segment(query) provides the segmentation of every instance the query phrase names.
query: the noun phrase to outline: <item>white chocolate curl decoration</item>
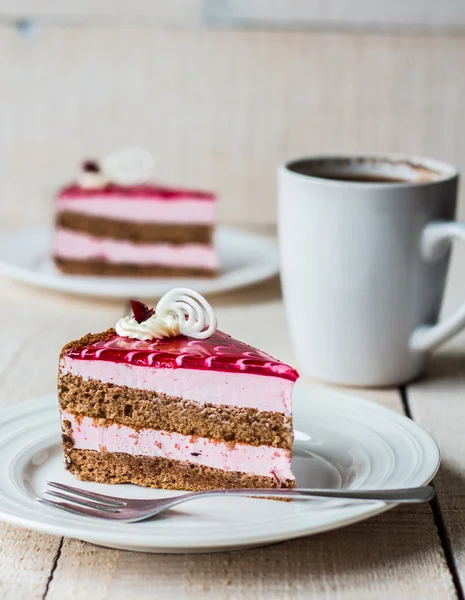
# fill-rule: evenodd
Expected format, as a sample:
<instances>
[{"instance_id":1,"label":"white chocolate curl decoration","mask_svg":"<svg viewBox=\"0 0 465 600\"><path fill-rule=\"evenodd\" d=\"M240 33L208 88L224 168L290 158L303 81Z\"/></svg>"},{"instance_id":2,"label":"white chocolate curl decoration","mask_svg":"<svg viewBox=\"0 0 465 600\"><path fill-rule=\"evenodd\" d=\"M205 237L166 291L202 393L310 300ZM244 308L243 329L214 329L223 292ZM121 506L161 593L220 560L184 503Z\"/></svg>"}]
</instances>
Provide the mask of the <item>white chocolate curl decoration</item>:
<instances>
[{"instance_id":1,"label":"white chocolate curl decoration","mask_svg":"<svg viewBox=\"0 0 465 600\"><path fill-rule=\"evenodd\" d=\"M119 185L128 187L143 184L150 180L152 176L154 168L154 161L153 157L148 151L138 148L128 148L107 156L102 162L102 171L104 176L110 181Z\"/></svg>"},{"instance_id":2,"label":"white chocolate curl decoration","mask_svg":"<svg viewBox=\"0 0 465 600\"><path fill-rule=\"evenodd\" d=\"M170 317L176 317L179 324L179 330L182 335L199 339L205 339L209 337L216 331L217 325L217 320L213 310L209 303L198 292L185 288L174 288L160 299L155 310L155 314L166 319Z\"/></svg>"},{"instance_id":3,"label":"white chocolate curl decoration","mask_svg":"<svg viewBox=\"0 0 465 600\"><path fill-rule=\"evenodd\" d=\"M198 293L187 288L175 288L163 296L158 303L155 310L155 314L142 323L138 323L134 317L126 317L118 321L115 328L119 336L142 340L158 339L180 335L198 339L205 339L209 337L217 330L217 319L210 304Z\"/></svg>"}]
</instances>

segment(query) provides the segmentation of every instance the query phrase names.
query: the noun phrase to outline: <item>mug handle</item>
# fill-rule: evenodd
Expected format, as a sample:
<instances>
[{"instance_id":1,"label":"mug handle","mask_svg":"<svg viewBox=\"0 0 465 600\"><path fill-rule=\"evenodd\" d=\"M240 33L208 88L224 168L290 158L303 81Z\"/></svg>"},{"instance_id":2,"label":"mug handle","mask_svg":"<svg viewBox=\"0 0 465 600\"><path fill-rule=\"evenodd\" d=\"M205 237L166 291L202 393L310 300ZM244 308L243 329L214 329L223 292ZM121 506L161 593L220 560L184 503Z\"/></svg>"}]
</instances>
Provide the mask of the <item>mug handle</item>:
<instances>
[{"instance_id":1,"label":"mug handle","mask_svg":"<svg viewBox=\"0 0 465 600\"><path fill-rule=\"evenodd\" d=\"M414 330L409 339L409 346L411 350L421 352L433 349L446 341L465 327L465 302L455 312L435 325L421 325ZM465 222L449 221L430 222L423 230L421 238L421 254L426 261L431 262L442 258L453 240L458 239L465 241Z\"/></svg>"}]
</instances>

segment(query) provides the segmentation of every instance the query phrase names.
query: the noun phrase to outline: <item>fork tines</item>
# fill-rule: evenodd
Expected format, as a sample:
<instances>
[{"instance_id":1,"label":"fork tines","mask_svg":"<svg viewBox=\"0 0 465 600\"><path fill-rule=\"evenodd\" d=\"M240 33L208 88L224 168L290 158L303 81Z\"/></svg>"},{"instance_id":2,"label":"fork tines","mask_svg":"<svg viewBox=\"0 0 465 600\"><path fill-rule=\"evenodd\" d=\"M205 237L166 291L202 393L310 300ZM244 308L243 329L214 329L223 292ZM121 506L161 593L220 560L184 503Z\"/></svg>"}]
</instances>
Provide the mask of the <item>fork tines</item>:
<instances>
[{"instance_id":1,"label":"fork tines","mask_svg":"<svg viewBox=\"0 0 465 600\"><path fill-rule=\"evenodd\" d=\"M55 482L46 482L51 489L45 488L44 493L66 502L51 500L44 498L37 498L38 502L75 514L91 516L97 517L101 516L110 517L112 512L116 517L126 505L123 499L110 497L96 493Z\"/></svg>"}]
</instances>

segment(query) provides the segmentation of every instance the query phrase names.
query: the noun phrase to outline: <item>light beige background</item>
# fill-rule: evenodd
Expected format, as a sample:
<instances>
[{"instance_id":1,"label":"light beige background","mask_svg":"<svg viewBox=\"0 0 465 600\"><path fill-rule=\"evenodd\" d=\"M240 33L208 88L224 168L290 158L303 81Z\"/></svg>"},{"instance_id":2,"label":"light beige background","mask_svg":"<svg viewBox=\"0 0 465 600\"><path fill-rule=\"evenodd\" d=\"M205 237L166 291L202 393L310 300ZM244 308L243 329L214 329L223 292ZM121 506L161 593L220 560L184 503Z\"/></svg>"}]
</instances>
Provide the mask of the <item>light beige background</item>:
<instances>
[{"instance_id":1,"label":"light beige background","mask_svg":"<svg viewBox=\"0 0 465 600\"><path fill-rule=\"evenodd\" d=\"M220 195L219 219L229 223L273 224L275 220L275 167L288 157L323 151L397 151L429 155L465 166L465 41L460 4L450 0L438 11L411 0L384 14L390 26L374 27L362 0L353 6L361 14L359 20L343 11L330 14L323 3L290 2L286 11L273 1L268 12L262 3L224 2L101 2L0 2L0 160L2 183L0 190L0 226L8 227L18 222L17 204L22 206L21 222L25 225L45 223L50 219L51 198L56 187L73 175L81 158L101 155L131 143L145 146L155 154L159 181L216 189ZM26 15L34 19L37 29L31 36L20 35L15 20ZM330 27L339 13L338 27Z\"/></svg>"},{"instance_id":2,"label":"light beige background","mask_svg":"<svg viewBox=\"0 0 465 600\"><path fill-rule=\"evenodd\" d=\"M429 154L465 166L464 119L465 13L460 0L223 0L0 0L0 228L49 222L52 192L72 173L83 156L100 155L132 142L146 146L156 154L159 180L218 189L221 195L220 218L225 222L273 225L275 218L274 167L288 156L317 151L400 151ZM456 600L465 586L465 486L463 334L432 358L426 377L402 390L364 391L365 396L401 412L409 409L414 419L432 432L440 444L444 465L436 480L439 501L431 506L399 507L372 520L330 533L246 552L213 555L162 556L122 552L36 533L0 523L0 598L7 600L105 600L169 598L211 599L418 600ZM52 294L3 279L0 284L0 311L4 317L0 331L0 408L55 389L57 348L88 330L99 331L128 311L124 302L97 302ZM278 280L213 299L223 329L294 364L285 324ZM465 296L464 276L465 254L455 253L445 312L450 312ZM17 19L31 17L39 27L33 37L24 37L17 31Z\"/></svg>"}]
</instances>

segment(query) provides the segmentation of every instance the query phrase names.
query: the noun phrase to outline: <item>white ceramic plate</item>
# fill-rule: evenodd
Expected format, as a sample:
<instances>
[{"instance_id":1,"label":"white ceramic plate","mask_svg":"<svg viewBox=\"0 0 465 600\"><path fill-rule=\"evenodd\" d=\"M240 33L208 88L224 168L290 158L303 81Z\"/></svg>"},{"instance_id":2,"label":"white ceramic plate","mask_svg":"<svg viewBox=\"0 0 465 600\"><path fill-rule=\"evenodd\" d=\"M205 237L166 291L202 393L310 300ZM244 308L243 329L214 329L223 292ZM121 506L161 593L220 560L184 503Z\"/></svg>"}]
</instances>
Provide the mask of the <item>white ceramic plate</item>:
<instances>
[{"instance_id":1,"label":"white ceramic plate","mask_svg":"<svg viewBox=\"0 0 465 600\"><path fill-rule=\"evenodd\" d=\"M277 244L263 236L234 228L219 226L216 231L215 240L220 260L220 275L213 279L163 278L111 278L78 276L61 274L55 267L50 258L51 230L44 228L22 230L0 235L0 273L29 284L69 293L105 297L123 298L136 297L159 297L174 287L192 287L202 294L212 294L251 285L271 277L279 272Z\"/></svg>"},{"instance_id":2,"label":"white ceramic plate","mask_svg":"<svg viewBox=\"0 0 465 600\"><path fill-rule=\"evenodd\" d=\"M118 523L71 515L37 503L34 496L41 495L46 481L53 480L100 492L124 496L149 498L177 494L172 491L146 489L130 485L109 485L79 482L63 468L57 400L54 396L48 396L7 409L0 414L0 518L13 524L44 532L83 540L110 547L157 553L185 553L221 551L262 545L333 529L370 517L387 509L387 505L380 502L344 502L333 500L294 501L287 503L260 499L238 498L221 498L201 499L182 505L157 519L133 524ZM411 420L377 405L324 388L297 384L294 396L294 416L296 431L293 466L298 486L334 488L388 488L425 485L436 474L440 460L437 445L429 435Z\"/></svg>"}]
</instances>

